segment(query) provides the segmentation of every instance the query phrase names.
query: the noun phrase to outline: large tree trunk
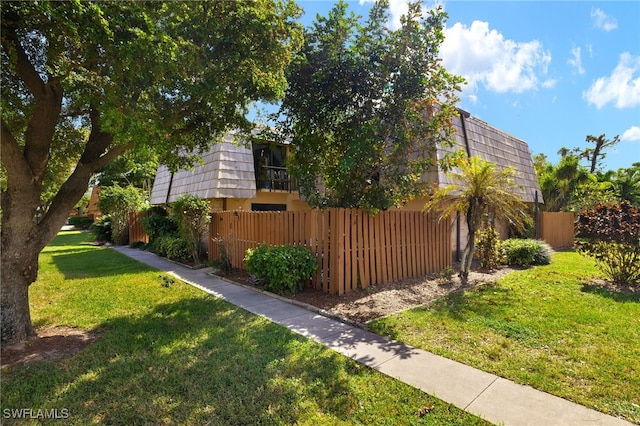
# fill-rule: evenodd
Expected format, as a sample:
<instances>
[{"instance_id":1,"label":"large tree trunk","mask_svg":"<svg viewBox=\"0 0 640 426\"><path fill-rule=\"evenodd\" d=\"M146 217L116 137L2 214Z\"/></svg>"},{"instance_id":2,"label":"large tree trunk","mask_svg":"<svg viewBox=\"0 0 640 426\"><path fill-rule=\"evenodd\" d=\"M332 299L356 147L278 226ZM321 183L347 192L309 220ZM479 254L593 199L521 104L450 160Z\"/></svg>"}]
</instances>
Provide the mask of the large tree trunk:
<instances>
[{"instance_id":1,"label":"large tree trunk","mask_svg":"<svg viewBox=\"0 0 640 426\"><path fill-rule=\"evenodd\" d=\"M1 273L2 287L0 298L1 338L3 346L21 342L34 334L32 328L28 293L30 284L36 279L38 266L37 256L19 254L14 256L6 255L3 251L2 258L2 269ZM23 249L19 253L25 253L28 251Z\"/></svg>"},{"instance_id":2,"label":"large tree trunk","mask_svg":"<svg viewBox=\"0 0 640 426\"><path fill-rule=\"evenodd\" d=\"M1 331L0 340L3 346L21 342L33 334L29 306L29 286L36 281L38 273L38 257L43 248L53 239L67 219L70 211L86 190L91 175L89 170L79 165L71 176L63 185L48 210L38 223L36 219L36 212L39 201L41 188L39 184L24 181L21 187L12 181L8 188L2 194L1 262L2 266L0 286Z\"/></svg>"}]
</instances>

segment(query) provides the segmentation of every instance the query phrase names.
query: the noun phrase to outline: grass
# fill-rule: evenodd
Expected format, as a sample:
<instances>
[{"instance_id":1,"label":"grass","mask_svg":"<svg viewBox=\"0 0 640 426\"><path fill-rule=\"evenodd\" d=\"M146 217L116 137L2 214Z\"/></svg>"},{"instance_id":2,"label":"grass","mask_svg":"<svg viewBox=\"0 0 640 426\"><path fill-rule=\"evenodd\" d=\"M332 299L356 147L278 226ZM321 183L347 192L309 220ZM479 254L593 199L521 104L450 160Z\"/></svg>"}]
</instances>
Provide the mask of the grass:
<instances>
[{"instance_id":1,"label":"grass","mask_svg":"<svg viewBox=\"0 0 640 426\"><path fill-rule=\"evenodd\" d=\"M73 357L53 362L40 362L2 370L2 410L24 408L66 411L70 415L64 424L183 424L187 425L296 424L374 424L378 425L441 424L471 425L488 423L407 385L372 370L279 326L180 282L171 283L160 273L111 250L89 245L87 233L63 232L41 254L39 279L31 288L32 317L36 326L62 325L99 330L100 339ZM429 413L420 418L418 410L433 406ZM3 418L3 424L11 424L11 419Z\"/></svg>"},{"instance_id":2,"label":"grass","mask_svg":"<svg viewBox=\"0 0 640 426\"><path fill-rule=\"evenodd\" d=\"M600 277L590 261L574 252L559 252L554 254L552 264L512 273L495 282L463 292L456 292L427 306L378 320L370 325L371 330L406 343L559 396L606 413L640 423L640 294L616 293L586 284L594 277Z\"/></svg>"}]
</instances>

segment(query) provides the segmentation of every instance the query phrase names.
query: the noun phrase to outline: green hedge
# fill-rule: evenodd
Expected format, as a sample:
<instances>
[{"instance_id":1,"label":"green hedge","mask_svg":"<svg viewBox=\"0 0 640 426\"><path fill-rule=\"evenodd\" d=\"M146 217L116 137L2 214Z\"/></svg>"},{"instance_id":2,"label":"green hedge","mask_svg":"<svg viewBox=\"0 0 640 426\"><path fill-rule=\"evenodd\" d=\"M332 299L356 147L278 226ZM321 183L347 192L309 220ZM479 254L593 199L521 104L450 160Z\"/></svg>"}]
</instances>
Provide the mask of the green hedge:
<instances>
[{"instance_id":1,"label":"green hedge","mask_svg":"<svg viewBox=\"0 0 640 426\"><path fill-rule=\"evenodd\" d=\"M254 249L248 249L244 260L246 266L250 273L263 281L266 289L280 294L295 293L302 290L305 280L311 277L317 270L317 260L310 250L303 247L288 245L269 246L264 243Z\"/></svg>"},{"instance_id":2,"label":"green hedge","mask_svg":"<svg viewBox=\"0 0 640 426\"><path fill-rule=\"evenodd\" d=\"M68 218L68 223L76 228L81 229L89 229L93 223L93 219L91 217L81 216L73 216Z\"/></svg>"}]
</instances>

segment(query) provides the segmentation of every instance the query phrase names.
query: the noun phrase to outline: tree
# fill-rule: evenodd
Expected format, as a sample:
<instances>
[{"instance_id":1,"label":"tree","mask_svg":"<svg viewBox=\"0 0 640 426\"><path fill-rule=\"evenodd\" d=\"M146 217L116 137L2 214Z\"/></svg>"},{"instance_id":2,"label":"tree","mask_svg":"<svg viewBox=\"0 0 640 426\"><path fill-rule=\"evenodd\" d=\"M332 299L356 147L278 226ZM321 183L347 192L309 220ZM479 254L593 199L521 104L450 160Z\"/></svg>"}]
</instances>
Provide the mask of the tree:
<instances>
[{"instance_id":1,"label":"tree","mask_svg":"<svg viewBox=\"0 0 640 426\"><path fill-rule=\"evenodd\" d=\"M449 217L456 213L464 214L468 228L468 240L462 255L460 278L466 282L475 250L476 234L484 221L496 221L505 223L522 232L532 220L527 207L518 194L518 186L514 181L517 172L513 167L508 167L498 170L494 164L485 161L477 156L458 160L459 171L453 171L446 173L452 183L436 190L429 202L425 206L425 210L438 212L440 219Z\"/></svg>"},{"instance_id":2,"label":"tree","mask_svg":"<svg viewBox=\"0 0 640 426\"><path fill-rule=\"evenodd\" d=\"M572 151L578 158L587 160L589 164L589 170L593 175L601 166L601 162L606 156L604 149L612 147L619 142L619 135L617 135L611 140L605 138L605 134L602 134L597 137L590 135L586 135L586 142L595 144L593 148L587 148L583 149L579 148L574 148Z\"/></svg>"},{"instance_id":3,"label":"tree","mask_svg":"<svg viewBox=\"0 0 640 426\"><path fill-rule=\"evenodd\" d=\"M189 164L200 149L204 150L229 128L248 129L250 125L245 116L249 104L256 100L276 100L283 95L286 84L284 68L300 43L299 9L292 0L261 0L254 2L1 2L1 147L6 186L2 191L1 278L1 339L3 343L20 341L32 334L28 298L29 285L37 279L39 253L58 231L72 208L85 192L92 174L129 150L146 145L157 153L158 160L175 168ZM46 206L41 197L50 189L45 179L57 160L71 159L66 176ZM35 213L44 205L40 216Z\"/></svg>"},{"instance_id":4,"label":"tree","mask_svg":"<svg viewBox=\"0 0 640 426\"><path fill-rule=\"evenodd\" d=\"M433 161L436 146L446 144L453 134L452 121L458 86L463 80L450 74L441 66L437 51L444 38L443 29L446 15L441 8L423 11L419 3L411 4L400 28L392 32L385 27L388 20L387 2L378 2L372 7L367 21L363 25L353 13L347 15L347 5L342 0L324 17L318 17L306 35L304 45L295 57L288 70L289 85L279 112L279 128L281 136L289 138L293 152L288 166L300 183L300 192L313 207L357 207L373 212L405 202L427 190L420 179Z\"/></svg>"},{"instance_id":5,"label":"tree","mask_svg":"<svg viewBox=\"0 0 640 426\"><path fill-rule=\"evenodd\" d=\"M629 201L632 206L640 207L640 162L636 162L627 168L621 168L611 175L610 181L611 180L613 187L621 201Z\"/></svg>"},{"instance_id":6,"label":"tree","mask_svg":"<svg viewBox=\"0 0 640 426\"><path fill-rule=\"evenodd\" d=\"M557 165L550 163L544 154L539 154L534 157L534 165L540 186L544 202L542 206L544 210L553 212L558 211L570 210L573 205L583 205L587 202L579 194L586 195L596 192L597 180L595 176L589 173L587 169L579 164L579 159L565 148L560 150L562 157ZM587 190L582 190L585 188L590 188Z\"/></svg>"}]
</instances>

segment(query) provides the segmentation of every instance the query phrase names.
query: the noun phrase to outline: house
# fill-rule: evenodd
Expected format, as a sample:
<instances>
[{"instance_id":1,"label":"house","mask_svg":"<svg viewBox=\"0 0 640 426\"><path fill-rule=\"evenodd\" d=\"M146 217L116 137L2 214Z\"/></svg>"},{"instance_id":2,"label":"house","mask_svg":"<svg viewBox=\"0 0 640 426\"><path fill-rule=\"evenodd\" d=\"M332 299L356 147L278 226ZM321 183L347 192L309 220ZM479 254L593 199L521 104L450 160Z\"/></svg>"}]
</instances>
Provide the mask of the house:
<instances>
[{"instance_id":1,"label":"house","mask_svg":"<svg viewBox=\"0 0 640 426\"><path fill-rule=\"evenodd\" d=\"M256 142L252 144L251 148L233 143L231 135L203 155L203 164L188 171L182 170L172 174L165 166L159 167L151 195L151 203L155 205L175 202L181 195L189 193L209 200L212 211L241 210L246 211L285 210L310 210L309 206L300 198L296 181L287 172L285 161L287 154L287 146ZM522 188L521 195L526 203L543 202L531 155L526 142L502 131L460 109L460 114L453 122L456 132L455 147L440 151L436 154L440 159L446 152L462 149L470 156L476 155L501 167L514 166L518 172L516 183ZM456 258L466 242L467 231L463 219L457 218L451 232L452 244ZM422 210L426 199L414 199L400 208L404 210L417 211ZM436 181L440 185L448 184L447 176L441 171L429 174L427 178ZM505 237L507 229L500 231Z\"/></svg>"},{"instance_id":2,"label":"house","mask_svg":"<svg viewBox=\"0 0 640 426\"><path fill-rule=\"evenodd\" d=\"M209 200L212 211L240 210L249 211L282 210L294 210L309 209L308 205L299 198L297 183L287 173L285 163L287 146L281 145L273 145L265 143L253 143L251 148L234 142L232 136L227 136L222 142L213 146L210 151L202 155L203 163L190 170L181 170L173 174L166 166L159 166L150 197L151 204L156 205L174 202L183 194L191 194Z\"/></svg>"}]
</instances>

